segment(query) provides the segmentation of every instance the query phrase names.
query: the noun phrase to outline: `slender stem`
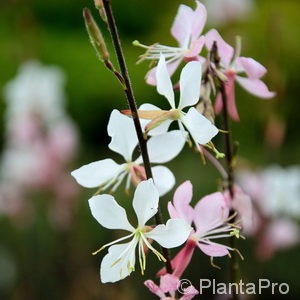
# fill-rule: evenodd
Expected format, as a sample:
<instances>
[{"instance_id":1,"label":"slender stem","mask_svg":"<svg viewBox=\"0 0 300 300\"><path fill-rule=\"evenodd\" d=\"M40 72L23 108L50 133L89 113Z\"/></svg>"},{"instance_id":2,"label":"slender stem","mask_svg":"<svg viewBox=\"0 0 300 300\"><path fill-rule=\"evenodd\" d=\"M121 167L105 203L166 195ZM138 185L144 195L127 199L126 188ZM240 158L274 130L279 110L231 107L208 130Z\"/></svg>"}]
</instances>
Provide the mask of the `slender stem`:
<instances>
[{"instance_id":1,"label":"slender stem","mask_svg":"<svg viewBox=\"0 0 300 300\"><path fill-rule=\"evenodd\" d=\"M228 111L227 106L227 97L225 89L225 85L222 81L220 88L222 98L223 106L223 122L224 130L228 132L225 136L225 150L227 166L227 176L228 174L227 180L228 188L231 199L233 199L234 195L234 181L233 158L233 150L231 133L230 126ZM240 278L240 273L237 253L233 250L230 266L230 272L231 282L238 283ZM230 237L230 245L232 249L236 248L235 243L236 242L235 237ZM232 299L237 300L240 298L238 293L232 293ZM232 215L235 211L230 211Z\"/></svg>"},{"instance_id":2,"label":"slender stem","mask_svg":"<svg viewBox=\"0 0 300 300\"><path fill-rule=\"evenodd\" d=\"M110 3L110 0L103 0L104 9L106 14L107 19L107 23L111 36L114 46L120 69L120 72L124 80L124 91L126 95L127 101L131 111L139 143L139 145L147 178L153 178L151 168L148 152L147 145L147 141L144 137L138 115L136 103L135 98L133 91L122 48L116 24ZM166 268L168 273L172 273L172 268L170 259L170 255L168 249L162 248L163 255L166 259ZM163 220L160 208L158 208L158 212L155 216L156 223L159 224L163 223Z\"/></svg>"}]
</instances>

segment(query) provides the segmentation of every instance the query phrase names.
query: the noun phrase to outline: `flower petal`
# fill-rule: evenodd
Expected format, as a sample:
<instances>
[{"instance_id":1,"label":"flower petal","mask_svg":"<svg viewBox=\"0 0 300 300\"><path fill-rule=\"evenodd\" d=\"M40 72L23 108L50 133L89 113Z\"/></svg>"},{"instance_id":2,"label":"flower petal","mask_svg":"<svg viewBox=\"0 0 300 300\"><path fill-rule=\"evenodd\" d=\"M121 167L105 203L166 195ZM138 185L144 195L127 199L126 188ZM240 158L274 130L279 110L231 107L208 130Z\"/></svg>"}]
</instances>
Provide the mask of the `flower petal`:
<instances>
[{"instance_id":1,"label":"flower petal","mask_svg":"<svg viewBox=\"0 0 300 300\"><path fill-rule=\"evenodd\" d=\"M113 282L111 283L121 280L130 275L133 269L128 266L135 267L135 249L138 240L134 239L128 243L116 245L109 247L108 252L104 257L101 263L100 271L101 281L102 283ZM120 261L117 261L120 259L120 255L124 252L126 248L129 248L124 255Z\"/></svg>"},{"instance_id":2,"label":"flower petal","mask_svg":"<svg viewBox=\"0 0 300 300\"><path fill-rule=\"evenodd\" d=\"M215 29L211 29L205 36L205 43L208 50L211 50L214 42L216 42L218 47L218 53L221 59L221 61L224 67L227 68L229 67L234 53L234 49L228 44L223 40L219 33Z\"/></svg>"},{"instance_id":3,"label":"flower petal","mask_svg":"<svg viewBox=\"0 0 300 300\"><path fill-rule=\"evenodd\" d=\"M110 159L106 159L97 161L83 166L71 172L71 174L76 180L79 184L85 187L90 188L94 188L106 183L106 182L115 178L122 170L125 164L121 165L116 163Z\"/></svg>"},{"instance_id":4,"label":"flower petal","mask_svg":"<svg viewBox=\"0 0 300 300\"><path fill-rule=\"evenodd\" d=\"M153 163L165 163L171 160L177 156L181 151L185 143L186 138L180 130L174 130L163 134L151 137L147 143L150 161Z\"/></svg>"},{"instance_id":5,"label":"flower petal","mask_svg":"<svg viewBox=\"0 0 300 300\"><path fill-rule=\"evenodd\" d=\"M177 247L184 243L187 239L192 229L190 225L186 221L182 219L169 219L165 225L161 224L156 226L153 230L146 233L145 234L146 237L154 240L159 243L162 247L167 248L172 248Z\"/></svg>"},{"instance_id":6,"label":"flower petal","mask_svg":"<svg viewBox=\"0 0 300 300\"><path fill-rule=\"evenodd\" d=\"M133 119L128 117L121 113L117 110L113 110L110 117L107 130L109 135L112 139L109 145L110 149L122 155L126 161L130 161L132 159L132 155L133 151L137 145L138 141L133 121Z\"/></svg>"},{"instance_id":7,"label":"flower petal","mask_svg":"<svg viewBox=\"0 0 300 300\"><path fill-rule=\"evenodd\" d=\"M192 32L191 32L193 40L197 39L202 32L204 28L207 18L207 12L205 7L200 1L196 1L197 6L195 11L193 11L191 22L192 24Z\"/></svg>"},{"instance_id":8,"label":"flower petal","mask_svg":"<svg viewBox=\"0 0 300 300\"><path fill-rule=\"evenodd\" d=\"M185 58L193 58L198 56L198 55L201 51L205 43L205 37L203 36L202 35L199 39L192 41L189 51L185 52L184 55ZM199 58L196 59L199 61Z\"/></svg>"},{"instance_id":9,"label":"flower petal","mask_svg":"<svg viewBox=\"0 0 300 300\"><path fill-rule=\"evenodd\" d=\"M172 108L175 108L174 93L172 84L169 73L168 72L165 60L165 58L161 53L160 58L157 67L156 72L157 88L157 92L162 95L166 97L169 103Z\"/></svg>"},{"instance_id":10,"label":"flower petal","mask_svg":"<svg viewBox=\"0 0 300 300\"><path fill-rule=\"evenodd\" d=\"M175 184L175 178L173 174L167 167L161 166L156 166L152 168L152 172L155 185L158 190L160 196L162 196L169 192L174 186Z\"/></svg>"},{"instance_id":11,"label":"flower petal","mask_svg":"<svg viewBox=\"0 0 300 300\"><path fill-rule=\"evenodd\" d=\"M241 57L237 58L237 63L241 65L243 69L246 73L250 79L258 79L265 75L265 74L267 71L267 69L262 65L258 62L251 58L247 57Z\"/></svg>"},{"instance_id":12,"label":"flower petal","mask_svg":"<svg viewBox=\"0 0 300 300\"><path fill-rule=\"evenodd\" d=\"M185 5L180 5L177 13L171 28L171 33L173 37L177 40L181 48L186 48L189 40L190 38L192 28L191 23L191 15L193 14L193 10L189 7Z\"/></svg>"},{"instance_id":13,"label":"flower petal","mask_svg":"<svg viewBox=\"0 0 300 300\"><path fill-rule=\"evenodd\" d=\"M182 117L182 121L196 142L203 145L207 143L218 133L218 129L206 118L193 107L191 108L190 108L186 115Z\"/></svg>"},{"instance_id":14,"label":"flower petal","mask_svg":"<svg viewBox=\"0 0 300 300\"><path fill-rule=\"evenodd\" d=\"M137 216L138 220L138 227L144 226L148 220L156 214L158 208L159 194L157 188L155 187L152 179L149 179L138 184L134 194L133 207Z\"/></svg>"},{"instance_id":15,"label":"flower petal","mask_svg":"<svg viewBox=\"0 0 300 300\"><path fill-rule=\"evenodd\" d=\"M149 131L148 133L150 136L159 135L167 132L170 125L173 120L165 120L157 127ZM139 110L161 110L161 109L154 105L147 103L146 103L140 106ZM143 131L144 131L147 124L151 122L151 120L140 119Z\"/></svg>"},{"instance_id":16,"label":"flower petal","mask_svg":"<svg viewBox=\"0 0 300 300\"><path fill-rule=\"evenodd\" d=\"M166 293L170 292L171 293L177 290L178 289L179 279L178 277L173 275L174 274L168 274L161 276L160 281L160 287L163 292Z\"/></svg>"},{"instance_id":17,"label":"flower petal","mask_svg":"<svg viewBox=\"0 0 300 300\"><path fill-rule=\"evenodd\" d=\"M166 63L168 72L170 76L171 77L174 73L179 65L181 63L182 59L181 57L177 57L179 58L171 61L167 61ZM154 67L148 71L145 77L146 81L147 84L152 85L157 85L156 74L157 67ZM199 45L195 45L195 47L197 46Z\"/></svg>"},{"instance_id":18,"label":"flower petal","mask_svg":"<svg viewBox=\"0 0 300 300\"><path fill-rule=\"evenodd\" d=\"M210 244L208 245L200 243L198 243L198 246L202 252L203 252L207 255L213 257L221 257L227 255L229 252L227 248L225 246L221 245Z\"/></svg>"},{"instance_id":19,"label":"flower petal","mask_svg":"<svg viewBox=\"0 0 300 300\"><path fill-rule=\"evenodd\" d=\"M275 92L271 92L265 84L264 82L258 79L251 79L239 76L236 76L236 79L242 87L250 93L260 98L263 98L268 99L273 97L277 94Z\"/></svg>"},{"instance_id":20,"label":"flower petal","mask_svg":"<svg viewBox=\"0 0 300 300\"><path fill-rule=\"evenodd\" d=\"M174 194L173 201L173 205L170 201L168 204L168 210L171 218L181 218L185 220L189 224L191 224L193 220L194 214L194 209L188 204L191 202L192 198L192 185L190 181L186 181L180 185L176 190Z\"/></svg>"},{"instance_id":21,"label":"flower petal","mask_svg":"<svg viewBox=\"0 0 300 300\"><path fill-rule=\"evenodd\" d=\"M197 233L205 233L211 229L224 223L229 214L229 210L224 197L221 192L217 192L206 196L199 201L194 208L195 212L194 218L194 222L197 229Z\"/></svg>"},{"instance_id":22,"label":"flower petal","mask_svg":"<svg viewBox=\"0 0 300 300\"><path fill-rule=\"evenodd\" d=\"M182 109L185 107L194 105L198 102L200 97L201 81L202 73L201 62L197 61L193 61L186 64L186 65L183 69L180 76L180 99L178 109Z\"/></svg>"},{"instance_id":23,"label":"flower petal","mask_svg":"<svg viewBox=\"0 0 300 300\"><path fill-rule=\"evenodd\" d=\"M89 204L93 217L104 227L111 229L121 229L129 231L134 231L134 229L128 221L125 209L118 204L115 200L113 196L106 194L102 194L104 195L100 195L94 196L89 199Z\"/></svg>"}]
</instances>

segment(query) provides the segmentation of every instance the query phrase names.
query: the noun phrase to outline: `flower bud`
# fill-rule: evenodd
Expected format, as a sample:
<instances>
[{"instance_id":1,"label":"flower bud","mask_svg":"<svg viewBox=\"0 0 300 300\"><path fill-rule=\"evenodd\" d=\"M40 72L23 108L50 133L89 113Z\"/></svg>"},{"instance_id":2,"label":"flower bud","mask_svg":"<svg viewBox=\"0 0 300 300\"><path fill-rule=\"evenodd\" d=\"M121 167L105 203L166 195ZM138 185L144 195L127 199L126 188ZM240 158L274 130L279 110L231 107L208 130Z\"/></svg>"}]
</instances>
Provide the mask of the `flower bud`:
<instances>
[{"instance_id":1,"label":"flower bud","mask_svg":"<svg viewBox=\"0 0 300 300\"><path fill-rule=\"evenodd\" d=\"M97 55L101 61L107 61L109 58L109 53L106 46L103 36L98 26L93 18L89 9L85 8L83 11L83 15L87 31L88 31L89 37L92 44L95 50Z\"/></svg>"}]
</instances>

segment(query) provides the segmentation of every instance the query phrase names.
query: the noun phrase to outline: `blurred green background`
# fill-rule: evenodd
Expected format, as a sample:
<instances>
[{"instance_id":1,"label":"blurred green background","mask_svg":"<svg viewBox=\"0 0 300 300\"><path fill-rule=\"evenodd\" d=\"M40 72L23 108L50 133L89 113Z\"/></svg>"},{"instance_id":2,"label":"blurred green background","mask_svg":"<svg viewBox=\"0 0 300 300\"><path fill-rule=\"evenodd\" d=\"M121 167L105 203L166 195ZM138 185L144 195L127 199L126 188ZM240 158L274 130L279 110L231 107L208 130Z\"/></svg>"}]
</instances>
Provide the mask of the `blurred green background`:
<instances>
[{"instance_id":1,"label":"blurred green background","mask_svg":"<svg viewBox=\"0 0 300 300\"><path fill-rule=\"evenodd\" d=\"M47 2L36 0L0 0L0 90L16 73L19 65L28 59L39 59L42 63L61 66L67 75L66 91L68 98L68 111L80 131L80 155L71 167L71 170L89 162L108 157L120 159L106 147L109 142L105 128L112 108L123 109L127 107L123 93L116 80L97 60L86 33L82 17L82 7L89 7L97 17L92 1L51 0ZM142 277L137 271L121 283L102 285L99 280L99 266L103 253L92 257L91 252L115 238L116 233L101 228L89 212L87 201L94 191L81 188L80 198L76 203L74 221L69 230L59 232L48 223L45 214L48 199L37 195L34 199L35 211L34 219L30 224L17 226L4 217L0 217L0 299L142 299L155 299L143 286L143 281L154 276L159 267L155 257L149 254L147 274ZM252 16L241 22L231 22L218 29L226 40L233 44L237 34L243 38L243 55L255 58L270 70L264 79L272 90L277 91L277 97L272 100L262 100L254 97L237 87L237 101L241 122L232 126L234 138L240 142L239 156L241 165L247 159L254 165L277 163L284 166L299 163L300 152L299 131L299 73L300 67L299 18L300 4L299 0L258 0ZM131 44L136 39L145 44L159 42L166 45L177 45L168 32L180 3L194 5L194 1L160 0L113 0L112 3L138 104L149 102L154 104L165 103L154 88L145 84L144 76L148 68L147 63L134 64L142 51ZM277 253L272 260L265 263L258 262L253 255L253 242L249 239L238 244L245 258L241 265L242 278L253 283L259 278L268 278L275 282L287 282L290 286L290 295L280 297L286 299L296 299L300 297L300 286L298 279L300 264L300 247ZM177 185L188 179L192 181L194 188L194 202L206 194L216 190L219 174L208 164L202 166L199 156L186 147L180 159L176 159L167 165L176 175ZM218 282L228 276L228 258L219 259L217 263L223 267L222 271L211 268L208 258L196 251L195 264L183 277L193 279L194 286L198 287L198 278L217 278ZM283 145L274 148L265 139L266 128L272 118L279 119L286 127ZM3 146L4 114L5 107L1 92L0 97L0 150ZM120 188L116 197L122 205L130 208L130 198ZM111 42L102 20L98 18L109 48L112 54ZM172 191L161 199L163 207L172 198ZM217 147L222 149L222 136L215 139ZM205 32L211 27L206 26Z\"/></svg>"}]
</instances>

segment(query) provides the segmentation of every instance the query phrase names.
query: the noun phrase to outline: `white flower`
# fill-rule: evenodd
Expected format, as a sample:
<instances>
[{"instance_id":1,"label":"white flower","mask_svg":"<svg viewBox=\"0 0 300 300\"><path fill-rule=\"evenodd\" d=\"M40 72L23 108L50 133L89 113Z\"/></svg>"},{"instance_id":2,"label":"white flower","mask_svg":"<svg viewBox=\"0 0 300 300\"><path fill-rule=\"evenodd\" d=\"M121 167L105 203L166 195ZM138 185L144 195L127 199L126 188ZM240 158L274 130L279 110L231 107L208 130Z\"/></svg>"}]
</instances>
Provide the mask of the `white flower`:
<instances>
[{"instance_id":1,"label":"white flower","mask_svg":"<svg viewBox=\"0 0 300 300\"><path fill-rule=\"evenodd\" d=\"M178 247L186 241L192 229L183 219L170 219L165 225L161 224L153 228L144 224L157 213L159 198L158 192L151 179L146 181L143 181L137 186L132 204L138 220L138 224L135 228L130 224L127 218L126 212L115 200L113 196L105 194L92 197L89 201L90 208L93 216L102 226L111 229L119 229L129 231L130 234L105 245L98 250L94 254L109 246L108 252L102 261L100 270L101 280L103 283L110 282L115 282L129 276L132 271L134 271L136 258L136 249L137 247L138 257L142 275L146 267L146 261L145 246L153 252L159 260L165 261L165 259L151 244L148 239L158 242L162 247L167 248ZM131 239L128 243L116 244L127 239Z\"/></svg>"},{"instance_id":2,"label":"white flower","mask_svg":"<svg viewBox=\"0 0 300 300\"><path fill-rule=\"evenodd\" d=\"M57 66L44 66L36 61L30 61L23 64L20 68L18 75L5 86L4 93L8 105L7 110L7 116L9 120L22 117L29 114L40 118L49 124L53 124L58 119L65 115L64 108L65 97L63 88L64 82L64 74Z\"/></svg>"},{"instance_id":3,"label":"white flower","mask_svg":"<svg viewBox=\"0 0 300 300\"><path fill-rule=\"evenodd\" d=\"M218 129L206 118L193 107L190 108L186 114L183 110L184 108L195 105L199 101L201 85L201 79L202 75L201 70L201 63L197 61L193 61L187 64L183 69L180 76L180 98L178 106L175 105L175 99L172 83L168 73L164 56L161 55L156 71L157 89L158 93L166 97L171 107L170 111L164 111L151 104L143 104L139 110L139 117L145 119L151 119L152 121L146 125L146 129L153 135L167 131L170 124L175 120L177 120L180 129L185 132L185 127L198 148L200 143L202 145L206 144L218 133Z\"/></svg>"},{"instance_id":4,"label":"white flower","mask_svg":"<svg viewBox=\"0 0 300 300\"><path fill-rule=\"evenodd\" d=\"M113 193L127 175L126 189L128 189L131 181L136 184L146 179L144 168L141 166L143 158L139 157L133 161L133 153L138 143L138 141L134 127L133 120L127 117L115 109L111 114L108 126L108 134L112 139L109 148L118 153L124 158L125 163L119 164L111 159L107 159L101 160L85 165L71 173L80 185L90 188L100 187L101 191L110 187ZM177 156L184 146L185 140L180 131L177 130L149 139L148 144L148 150L151 163L165 163ZM158 189L161 196L168 192L175 185L175 179L173 173L167 168L163 166L154 166L152 170L154 181Z\"/></svg>"}]
</instances>

